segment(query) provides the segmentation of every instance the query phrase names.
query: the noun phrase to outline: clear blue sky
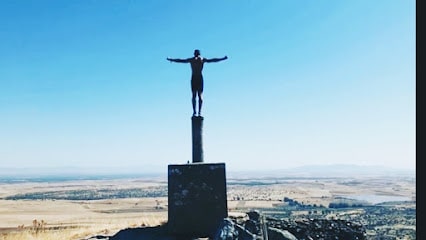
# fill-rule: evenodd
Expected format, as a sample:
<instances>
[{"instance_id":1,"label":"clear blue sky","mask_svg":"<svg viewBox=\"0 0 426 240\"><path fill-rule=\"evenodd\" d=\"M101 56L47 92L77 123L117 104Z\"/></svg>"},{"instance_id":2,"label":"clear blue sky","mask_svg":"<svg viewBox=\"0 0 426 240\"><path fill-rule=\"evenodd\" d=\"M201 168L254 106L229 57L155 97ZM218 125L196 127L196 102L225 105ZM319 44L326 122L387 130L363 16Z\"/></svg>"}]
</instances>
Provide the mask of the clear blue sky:
<instances>
[{"instance_id":1,"label":"clear blue sky","mask_svg":"<svg viewBox=\"0 0 426 240\"><path fill-rule=\"evenodd\" d=\"M104 1L86 0L60 1L54 0L26 1L3 0L0 5L0 163L2 167L103 168L145 171L166 171L167 165L185 163L191 159L191 115L190 64L170 63L165 58L190 58L197 47L206 58L229 56L226 61L204 64L205 87L203 111L204 121L204 162L226 162L228 170L249 170L287 168L316 164L339 164L382 165L396 168L415 169L415 133L416 127L415 4L415 0L305 1L278 0L274 1L247 0L189 1L145 0Z\"/></svg>"}]
</instances>

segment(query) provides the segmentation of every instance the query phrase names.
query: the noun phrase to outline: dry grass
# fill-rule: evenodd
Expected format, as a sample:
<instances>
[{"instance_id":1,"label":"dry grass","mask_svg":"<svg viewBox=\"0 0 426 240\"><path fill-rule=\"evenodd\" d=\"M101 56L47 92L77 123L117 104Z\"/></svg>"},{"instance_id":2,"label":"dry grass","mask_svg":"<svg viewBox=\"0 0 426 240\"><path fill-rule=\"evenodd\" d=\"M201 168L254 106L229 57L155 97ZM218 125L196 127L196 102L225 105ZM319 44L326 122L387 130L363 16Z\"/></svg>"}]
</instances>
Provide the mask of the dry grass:
<instances>
[{"instance_id":1,"label":"dry grass","mask_svg":"<svg viewBox=\"0 0 426 240\"><path fill-rule=\"evenodd\" d=\"M58 201L46 200L42 201L36 200L0 200L0 240L29 240L33 239L48 240L77 240L86 239L91 236L99 235L110 236L122 229L144 226L155 226L159 225L167 220L167 210L165 206L168 201L164 198L146 198L142 199L116 199L85 201ZM158 210L158 204L164 208Z\"/></svg>"},{"instance_id":2,"label":"dry grass","mask_svg":"<svg viewBox=\"0 0 426 240\"><path fill-rule=\"evenodd\" d=\"M141 216L137 218L126 219L124 218L97 220L97 222L89 223L79 223L65 224L53 226L48 225L42 228L27 227L8 230L3 230L4 232L0 234L0 240L30 240L34 239L41 240L56 240L60 239L67 240L77 240L86 239L91 236L100 235L107 236L111 236L123 229L128 228L134 228L144 226L156 226L166 222L166 214L159 212L147 213L141 214Z\"/></svg>"}]
</instances>

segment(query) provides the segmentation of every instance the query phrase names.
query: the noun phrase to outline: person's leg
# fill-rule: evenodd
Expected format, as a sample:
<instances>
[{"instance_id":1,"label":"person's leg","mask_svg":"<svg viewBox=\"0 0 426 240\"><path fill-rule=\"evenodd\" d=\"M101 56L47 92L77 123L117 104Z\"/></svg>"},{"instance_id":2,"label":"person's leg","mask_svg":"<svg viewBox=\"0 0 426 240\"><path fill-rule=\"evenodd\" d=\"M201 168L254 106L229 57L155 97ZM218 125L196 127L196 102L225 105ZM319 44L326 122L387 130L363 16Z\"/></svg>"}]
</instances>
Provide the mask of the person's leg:
<instances>
[{"instance_id":1,"label":"person's leg","mask_svg":"<svg viewBox=\"0 0 426 240\"><path fill-rule=\"evenodd\" d=\"M198 92L198 115L201 116L201 111L203 100L202 96L202 92Z\"/></svg>"},{"instance_id":2,"label":"person's leg","mask_svg":"<svg viewBox=\"0 0 426 240\"><path fill-rule=\"evenodd\" d=\"M199 88L197 92L198 94L198 115L201 116L201 111L203 100L202 95L204 86L204 82L202 76L201 77L199 84Z\"/></svg>"},{"instance_id":3,"label":"person's leg","mask_svg":"<svg viewBox=\"0 0 426 240\"><path fill-rule=\"evenodd\" d=\"M196 93L194 90L192 93L192 102L193 112L193 116L197 115L196 114L196 109L195 111L196 107Z\"/></svg>"}]
</instances>

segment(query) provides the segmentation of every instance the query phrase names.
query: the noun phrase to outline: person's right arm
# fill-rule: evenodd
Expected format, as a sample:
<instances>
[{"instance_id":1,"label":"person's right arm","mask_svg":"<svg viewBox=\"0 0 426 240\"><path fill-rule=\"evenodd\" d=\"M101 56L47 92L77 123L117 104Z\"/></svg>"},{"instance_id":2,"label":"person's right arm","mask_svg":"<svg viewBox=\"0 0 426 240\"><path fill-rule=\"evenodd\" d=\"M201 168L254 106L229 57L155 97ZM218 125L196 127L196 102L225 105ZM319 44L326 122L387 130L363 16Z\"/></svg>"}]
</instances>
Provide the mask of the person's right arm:
<instances>
[{"instance_id":1,"label":"person's right arm","mask_svg":"<svg viewBox=\"0 0 426 240\"><path fill-rule=\"evenodd\" d=\"M225 56L222 58L218 58L204 59L205 62L217 62L225 60L229 57Z\"/></svg>"},{"instance_id":2,"label":"person's right arm","mask_svg":"<svg viewBox=\"0 0 426 240\"><path fill-rule=\"evenodd\" d=\"M168 61L182 63L188 63L190 62L190 58L186 59L179 59L167 58Z\"/></svg>"}]
</instances>

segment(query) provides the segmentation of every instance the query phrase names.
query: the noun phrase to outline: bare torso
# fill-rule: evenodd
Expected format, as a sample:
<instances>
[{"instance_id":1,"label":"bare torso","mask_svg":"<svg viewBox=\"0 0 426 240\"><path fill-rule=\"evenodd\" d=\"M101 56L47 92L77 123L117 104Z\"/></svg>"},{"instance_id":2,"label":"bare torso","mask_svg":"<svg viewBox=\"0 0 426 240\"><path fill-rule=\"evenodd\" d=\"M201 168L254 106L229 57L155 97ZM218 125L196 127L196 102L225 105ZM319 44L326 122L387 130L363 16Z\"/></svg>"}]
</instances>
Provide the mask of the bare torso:
<instances>
[{"instance_id":1,"label":"bare torso","mask_svg":"<svg viewBox=\"0 0 426 240\"><path fill-rule=\"evenodd\" d=\"M193 57L190 61L192 72L193 77L196 76L202 76L202 72L204 63L203 59L200 57Z\"/></svg>"}]
</instances>

